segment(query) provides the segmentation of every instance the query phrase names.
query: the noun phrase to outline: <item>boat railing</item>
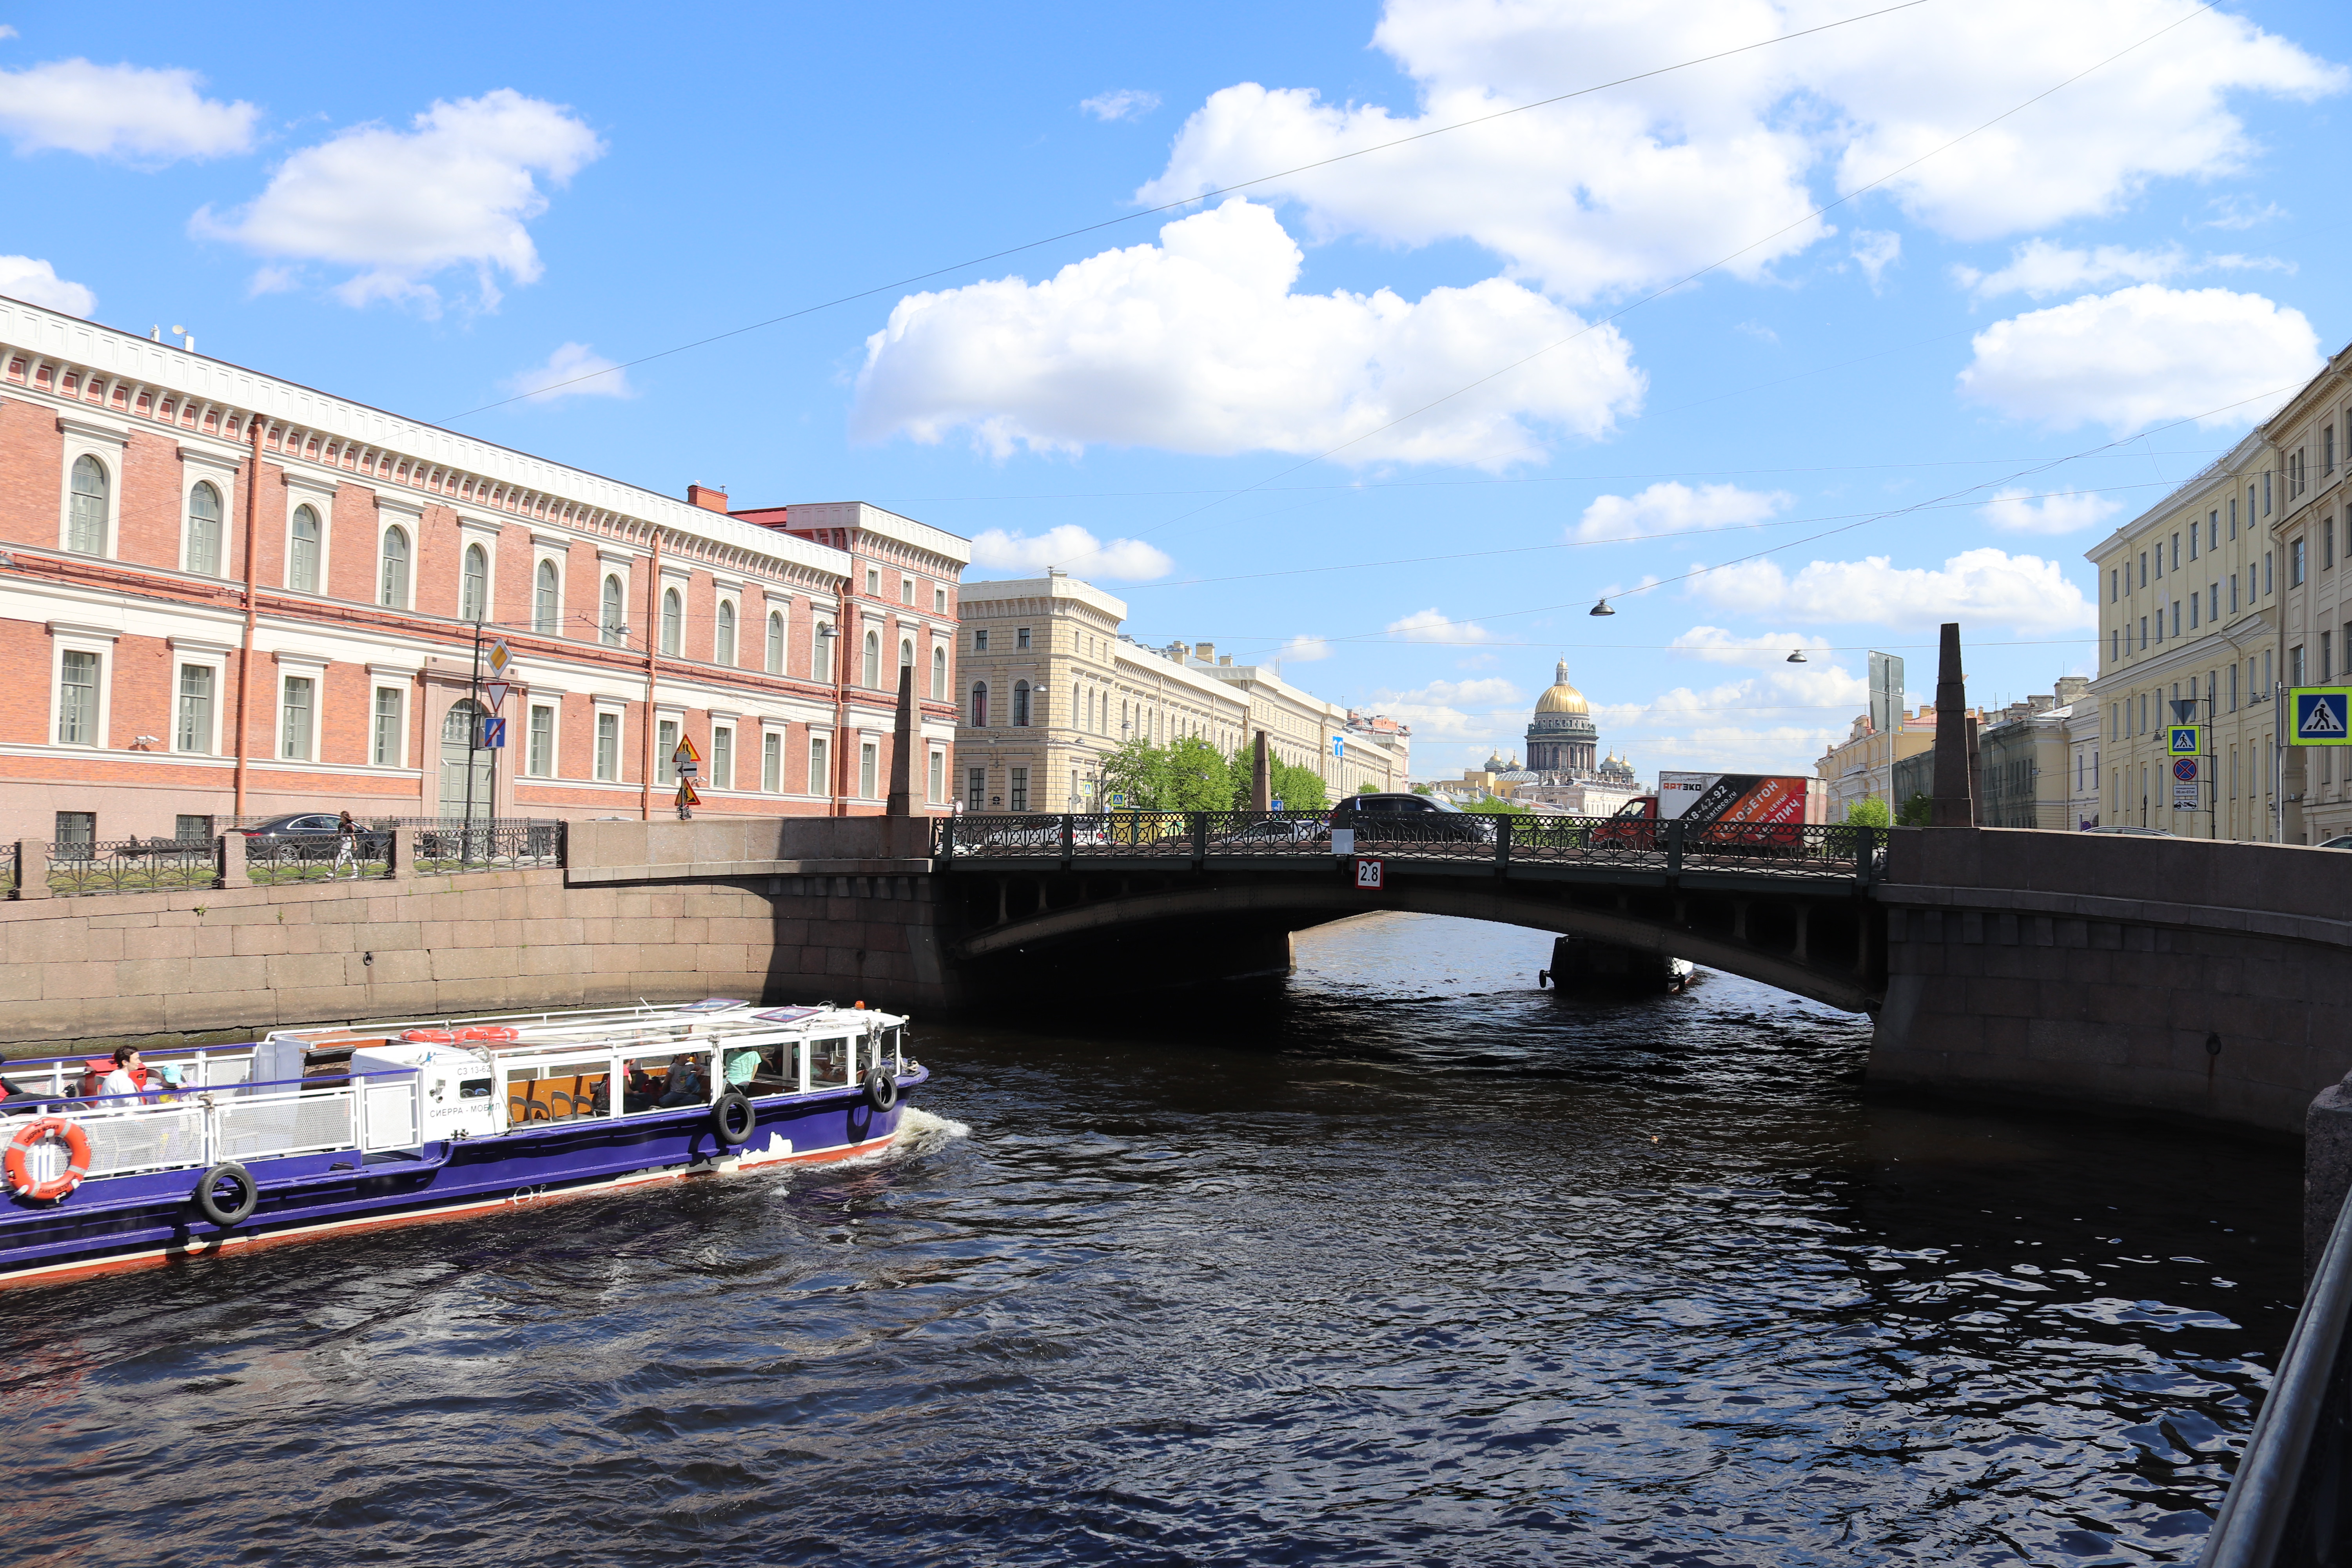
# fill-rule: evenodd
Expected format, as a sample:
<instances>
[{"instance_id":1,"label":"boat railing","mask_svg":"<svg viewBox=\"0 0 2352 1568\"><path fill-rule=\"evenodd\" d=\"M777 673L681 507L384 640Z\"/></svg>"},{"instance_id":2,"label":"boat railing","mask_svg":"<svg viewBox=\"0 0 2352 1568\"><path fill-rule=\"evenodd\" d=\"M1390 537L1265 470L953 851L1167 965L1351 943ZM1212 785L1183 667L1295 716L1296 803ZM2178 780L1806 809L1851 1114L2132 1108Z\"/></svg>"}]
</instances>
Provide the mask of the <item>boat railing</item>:
<instances>
[{"instance_id":1,"label":"boat railing","mask_svg":"<svg viewBox=\"0 0 2352 1568\"><path fill-rule=\"evenodd\" d=\"M177 1093L246 1084L255 1069L256 1047L246 1043L233 1047L195 1047L183 1052L170 1051L144 1053L149 1068L173 1067L183 1074ZM0 1074L29 1092L60 1100L77 1098L68 1085L84 1076L94 1056L88 1052L50 1058L20 1058L0 1062Z\"/></svg>"},{"instance_id":2,"label":"boat railing","mask_svg":"<svg viewBox=\"0 0 2352 1568\"><path fill-rule=\"evenodd\" d=\"M82 1129L92 1148L89 1176L94 1178L304 1153L350 1150L365 1152L418 1148L422 1141L421 1073L412 1068L331 1079L297 1079L238 1085L230 1096L187 1089L156 1096L103 1096L41 1103L16 1102L1 1129L20 1116L60 1115Z\"/></svg>"}]
</instances>

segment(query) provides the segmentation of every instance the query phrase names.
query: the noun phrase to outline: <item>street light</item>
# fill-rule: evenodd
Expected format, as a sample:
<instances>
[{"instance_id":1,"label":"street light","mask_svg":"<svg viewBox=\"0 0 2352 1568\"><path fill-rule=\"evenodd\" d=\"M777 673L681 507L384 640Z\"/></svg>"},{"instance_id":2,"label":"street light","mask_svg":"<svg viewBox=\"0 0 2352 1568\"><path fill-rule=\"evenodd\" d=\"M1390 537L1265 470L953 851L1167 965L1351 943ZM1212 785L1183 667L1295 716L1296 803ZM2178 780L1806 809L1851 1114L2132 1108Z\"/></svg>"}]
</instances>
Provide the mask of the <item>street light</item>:
<instances>
[{"instance_id":1,"label":"street light","mask_svg":"<svg viewBox=\"0 0 2352 1568\"><path fill-rule=\"evenodd\" d=\"M1588 612L1588 616L1613 616L1616 612L1610 606L1604 595L1598 600L1595 605Z\"/></svg>"}]
</instances>

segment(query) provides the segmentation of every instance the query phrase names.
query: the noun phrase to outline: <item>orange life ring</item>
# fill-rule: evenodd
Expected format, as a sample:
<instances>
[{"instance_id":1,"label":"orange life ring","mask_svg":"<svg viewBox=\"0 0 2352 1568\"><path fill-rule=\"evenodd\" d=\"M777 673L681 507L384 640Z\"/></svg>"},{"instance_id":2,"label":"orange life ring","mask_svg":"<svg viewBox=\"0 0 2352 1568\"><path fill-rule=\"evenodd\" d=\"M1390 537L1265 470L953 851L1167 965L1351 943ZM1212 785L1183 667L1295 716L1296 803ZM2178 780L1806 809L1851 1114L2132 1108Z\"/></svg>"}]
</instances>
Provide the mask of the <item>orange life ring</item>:
<instances>
[{"instance_id":1,"label":"orange life ring","mask_svg":"<svg viewBox=\"0 0 2352 1568\"><path fill-rule=\"evenodd\" d=\"M516 1027L501 1026L473 1026L458 1031L455 1037L461 1041L503 1043L515 1041L520 1038L520 1032Z\"/></svg>"},{"instance_id":2,"label":"orange life ring","mask_svg":"<svg viewBox=\"0 0 2352 1568\"><path fill-rule=\"evenodd\" d=\"M62 1199L76 1189L88 1173L92 1152L87 1133L76 1123L62 1117L50 1116L36 1120L21 1129L6 1148L4 1169L10 1186L17 1195L39 1201ZM68 1164L64 1173L46 1181L35 1181L29 1173L30 1152L42 1142L53 1139L64 1142L68 1152Z\"/></svg>"},{"instance_id":3,"label":"orange life ring","mask_svg":"<svg viewBox=\"0 0 2352 1568\"><path fill-rule=\"evenodd\" d=\"M455 1042L458 1037L451 1030L437 1028L417 1028L405 1031L402 1037L403 1041L410 1043L449 1044Z\"/></svg>"}]
</instances>

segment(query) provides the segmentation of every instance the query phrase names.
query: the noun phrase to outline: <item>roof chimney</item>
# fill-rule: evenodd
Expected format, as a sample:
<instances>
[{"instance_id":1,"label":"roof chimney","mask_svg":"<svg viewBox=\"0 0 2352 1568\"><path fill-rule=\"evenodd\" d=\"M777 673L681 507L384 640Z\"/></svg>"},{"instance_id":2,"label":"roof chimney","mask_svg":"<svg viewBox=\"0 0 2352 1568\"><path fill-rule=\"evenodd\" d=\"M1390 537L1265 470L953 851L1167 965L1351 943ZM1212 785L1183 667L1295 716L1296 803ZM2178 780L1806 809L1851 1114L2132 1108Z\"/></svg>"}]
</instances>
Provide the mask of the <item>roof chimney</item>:
<instances>
[{"instance_id":1,"label":"roof chimney","mask_svg":"<svg viewBox=\"0 0 2352 1568\"><path fill-rule=\"evenodd\" d=\"M691 505L722 513L729 511L729 497L725 489L689 484L686 498Z\"/></svg>"},{"instance_id":2,"label":"roof chimney","mask_svg":"<svg viewBox=\"0 0 2352 1568\"><path fill-rule=\"evenodd\" d=\"M1213 664L1214 660L1214 647L1212 642L1199 642L1193 646L1193 657L1199 661L1205 664Z\"/></svg>"}]
</instances>

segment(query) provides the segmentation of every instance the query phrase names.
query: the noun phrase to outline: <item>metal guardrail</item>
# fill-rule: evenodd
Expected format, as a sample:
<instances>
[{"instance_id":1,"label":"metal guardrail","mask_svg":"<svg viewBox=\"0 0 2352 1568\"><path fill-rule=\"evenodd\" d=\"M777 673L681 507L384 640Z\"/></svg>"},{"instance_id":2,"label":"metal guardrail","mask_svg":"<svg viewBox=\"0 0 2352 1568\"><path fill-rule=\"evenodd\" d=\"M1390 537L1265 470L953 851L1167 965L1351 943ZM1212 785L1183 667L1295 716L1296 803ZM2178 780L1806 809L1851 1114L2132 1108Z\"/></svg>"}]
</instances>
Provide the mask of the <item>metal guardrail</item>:
<instances>
[{"instance_id":1,"label":"metal guardrail","mask_svg":"<svg viewBox=\"0 0 2352 1568\"><path fill-rule=\"evenodd\" d=\"M391 833L367 828L354 835L347 849L340 835L332 833L246 837L245 856L248 879L257 885L345 879L387 879L393 875Z\"/></svg>"},{"instance_id":2,"label":"metal guardrail","mask_svg":"<svg viewBox=\"0 0 2352 1568\"><path fill-rule=\"evenodd\" d=\"M1351 854L1412 861L1486 864L1504 870L1513 864L1626 868L1666 872L1709 871L1875 882L1884 873L1888 835L1883 829L1850 825L1737 824L1447 813L1393 816L1340 812L1206 812L1128 811L1088 814L968 814L934 819L933 857L949 870L980 864L1156 860L1195 865L1238 860L1312 862L1334 857L1333 828L1353 833Z\"/></svg>"},{"instance_id":3,"label":"metal guardrail","mask_svg":"<svg viewBox=\"0 0 2352 1568\"><path fill-rule=\"evenodd\" d=\"M52 842L48 847L49 887L55 896L73 896L134 891L166 891L214 886L216 871L216 849L214 842L132 838L121 840L94 841L70 840Z\"/></svg>"},{"instance_id":4,"label":"metal guardrail","mask_svg":"<svg viewBox=\"0 0 2352 1568\"><path fill-rule=\"evenodd\" d=\"M2280 1568L2352 1563L2352 1345L2347 1345L2347 1326L2352 1323L2352 1201L2340 1210L2270 1389L2206 1544L2201 1568Z\"/></svg>"},{"instance_id":5,"label":"metal guardrail","mask_svg":"<svg viewBox=\"0 0 2352 1568\"><path fill-rule=\"evenodd\" d=\"M421 1141L421 1075L413 1069L333 1080L295 1079L224 1088L152 1090L144 1095L13 1102L9 1117L55 1113L70 1119L86 1132L91 1146L90 1177L119 1175L303 1152L349 1149L367 1152L416 1147ZM64 1151L44 1143L32 1150L33 1177L39 1181L63 1173Z\"/></svg>"},{"instance_id":6,"label":"metal guardrail","mask_svg":"<svg viewBox=\"0 0 2352 1568\"><path fill-rule=\"evenodd\" d=\"M546 820L425 819L416 821L398 820L394 826L416 829L416 862L412 869L420 874L458 873L561 865L563 842L562 823Z\"/></svg>"}]
</instances>

